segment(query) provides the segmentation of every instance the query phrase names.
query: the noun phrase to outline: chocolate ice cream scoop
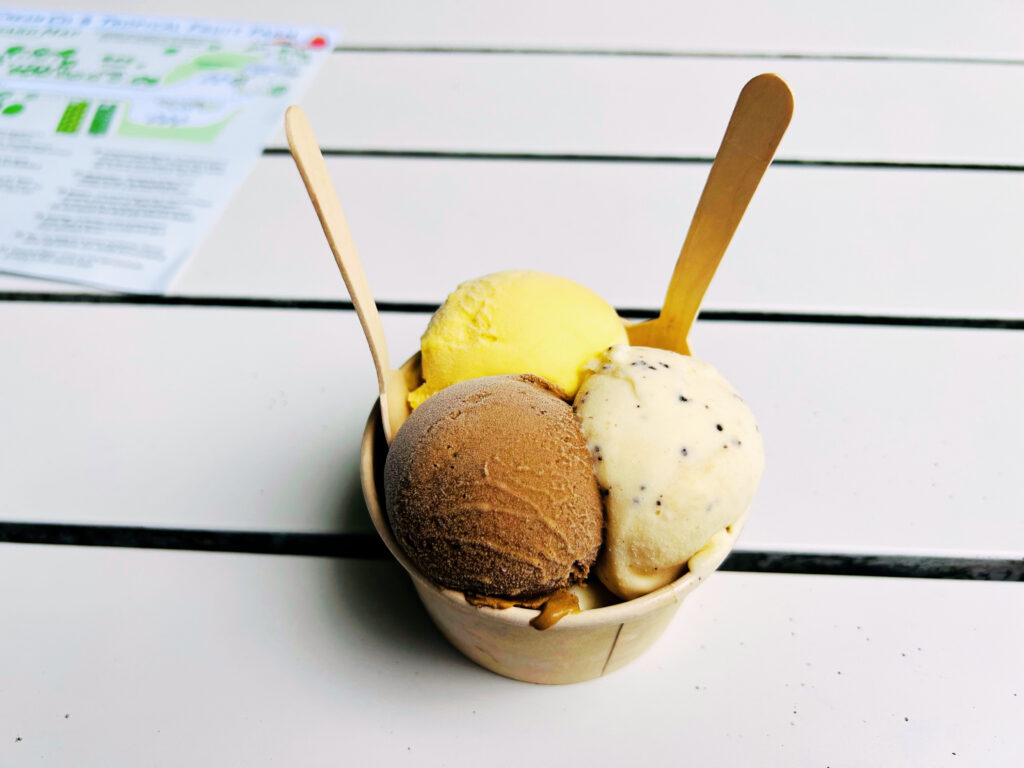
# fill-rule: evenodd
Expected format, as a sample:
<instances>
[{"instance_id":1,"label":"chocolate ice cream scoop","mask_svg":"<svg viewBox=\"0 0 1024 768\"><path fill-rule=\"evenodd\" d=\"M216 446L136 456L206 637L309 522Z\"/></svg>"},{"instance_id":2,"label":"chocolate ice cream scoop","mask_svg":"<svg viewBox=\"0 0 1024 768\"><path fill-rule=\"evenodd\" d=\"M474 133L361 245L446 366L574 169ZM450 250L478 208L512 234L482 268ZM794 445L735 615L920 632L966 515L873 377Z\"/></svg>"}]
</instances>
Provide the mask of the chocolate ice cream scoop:
<instances>
[{"instance_id":1,"label":"chocolate ice cream scoop","mask_svg":"<svg viewBox=\"0 0 1024 768\"><path fill-rule=\"evenodd\" d=\"M538 596L584 579L601 546L603 518L601 499L590 454L572 409L553 385L538 377L527 374L482 377L455 384L428 398L400 429L389 449L384 474L387 514L396 540L423 574L439 585L466 592L511 599Z\"/></svg>"}]
</instances>

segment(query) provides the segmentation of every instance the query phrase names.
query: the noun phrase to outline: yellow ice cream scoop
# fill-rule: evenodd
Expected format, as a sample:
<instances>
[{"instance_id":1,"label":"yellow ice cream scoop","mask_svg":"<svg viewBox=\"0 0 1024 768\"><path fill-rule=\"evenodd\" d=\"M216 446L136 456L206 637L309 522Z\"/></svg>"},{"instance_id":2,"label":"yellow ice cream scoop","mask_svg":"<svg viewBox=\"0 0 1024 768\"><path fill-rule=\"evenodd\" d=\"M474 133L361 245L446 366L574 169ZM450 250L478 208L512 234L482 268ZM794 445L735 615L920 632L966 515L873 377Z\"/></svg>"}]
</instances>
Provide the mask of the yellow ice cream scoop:
<instances>
[{"instance_id":1,"label":"yellow ice cream scoop","mask_svg":"<svg viewBox=\"0 0 1024 768\"><path fill-rule=\"evenodd\" d=\"M434 393L457 382L489 375L532 373L552 382L572 397L579 387L582 368L587 361L612 345L626 343L626 334L622 322L612 307L596 293L569 279L536 271L504 271L461 283L433 316L421 340L423 385L409 393L409 404L415 408Z\"/></svg>"}]
</instances>

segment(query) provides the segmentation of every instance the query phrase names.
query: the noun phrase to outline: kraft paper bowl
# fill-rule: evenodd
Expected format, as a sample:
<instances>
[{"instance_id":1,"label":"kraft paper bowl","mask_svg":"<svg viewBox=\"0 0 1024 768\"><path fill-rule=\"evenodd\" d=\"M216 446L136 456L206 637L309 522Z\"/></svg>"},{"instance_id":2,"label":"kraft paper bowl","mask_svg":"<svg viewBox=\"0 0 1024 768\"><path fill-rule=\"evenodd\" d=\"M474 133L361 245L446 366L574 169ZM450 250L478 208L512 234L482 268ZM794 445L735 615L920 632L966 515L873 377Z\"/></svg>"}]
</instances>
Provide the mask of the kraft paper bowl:
<instances>
[{"instance_id":1,"label":"kraft paper bowl","mask_svg":"<svg viewBox=\"0 0 1024 768\"><path fill-rule=\"evenodd\" d=\"M529 624L539 611L518 607L499 609L469 604L462 593L438 586L422 575L397 544L388 522L383 491L383 469L387 451L378 402L371 411L362 437L360 467L362 489L373 524L392 555L408 573L427 612L442 634L463 654L480 665L503 676L534 683L559 684L579 682L597 678L620 669L648 649L667 627L685 597L721 564L731 550L745 522L746 515L724 531L690 561L690 570L677 580L643 597L587 610L563 618L552 627L540 631ZM418 354L404 365L406 371L418 370Z\"/></svg>"}]
</instances>

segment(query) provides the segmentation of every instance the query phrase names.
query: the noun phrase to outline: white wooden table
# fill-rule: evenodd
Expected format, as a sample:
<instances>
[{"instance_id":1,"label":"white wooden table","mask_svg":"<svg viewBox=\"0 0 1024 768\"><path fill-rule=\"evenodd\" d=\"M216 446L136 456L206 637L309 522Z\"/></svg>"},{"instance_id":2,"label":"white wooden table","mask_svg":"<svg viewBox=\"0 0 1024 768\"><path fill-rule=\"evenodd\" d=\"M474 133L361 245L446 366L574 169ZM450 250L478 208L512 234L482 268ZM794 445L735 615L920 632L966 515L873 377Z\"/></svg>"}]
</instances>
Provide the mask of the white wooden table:
<instances>
[{"instance_id":1,"label":"white wooden table","mask_svg":"<svg viewBox=\"0 0 1024 768\"><path fill-rule=\"evenodd\" d=\"M8 275L0 283L0 766L364 765L679 764L802 766L1018 765L1024 750L1024 493L1021 489L1024 370L1024 6L994 1L919 8L869 0L834 9L804 0L685 5L666 2L235 2L104 0L105 10L332 24L344 38L303 103L323 145L398 359L414 351L429 314L458 281L504 268L545 268L585 283L636 317L657 307L736 93L752 74L776 70L792 84L797 106L793 122L709 293L692 342L696 353L718 366L752 404L766 438L768 468L738 554L687 602L660 643L632 666L593 683L551 689L502 679L462 659L433 629L400 568L382 556L360 496L355 464L359 433L376 392L368 351L298 176L279 135L165 298L148 301ZM64 0L64 9L96 9L88 0Z\"/></svg>"}]
</instances>

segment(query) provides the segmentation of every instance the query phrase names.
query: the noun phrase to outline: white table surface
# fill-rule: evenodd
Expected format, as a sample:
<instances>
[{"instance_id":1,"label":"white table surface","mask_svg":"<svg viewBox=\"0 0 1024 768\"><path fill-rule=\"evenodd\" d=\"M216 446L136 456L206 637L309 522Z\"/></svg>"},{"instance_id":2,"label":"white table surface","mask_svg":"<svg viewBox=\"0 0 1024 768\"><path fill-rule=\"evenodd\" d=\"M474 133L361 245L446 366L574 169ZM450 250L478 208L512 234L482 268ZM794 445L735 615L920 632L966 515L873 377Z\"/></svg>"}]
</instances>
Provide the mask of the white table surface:
<instances>
[{"instance_id":1,"label":"white table surface","mask_svg":"<svg viewBox=\"0 0 1024 768\"><path fill-rule=\"evenodd\" d=\"M752 404L766 438L767 470L740 548L746 554L692 595L658 645L631 666L595 682L551 689L502 679L461 658L434 630L397 565L377 555L353 463L376 384L368 352L308 200L278 135L166 296L152 304L83 287L0 274L0 766L436 765L618 763L802 766L1017 765L1024 750L1024 566L1024 497L1019 482L1024 426L1024 229L1024 6L1003 1L944 3L927 12L873 0L838 9L800 0L773 3L553 2L161 2L67 0L58 7L332 24L343 38L303 103L327 155L397 359L413 353L429 313L459 281L507 267L553 270L591 286L621 310L652 311L658 304L739 86L761 70L782 73L796 93L795 119L711 287L692 338L694 351L720 368Z\"/></svg>"}]
</instances>

